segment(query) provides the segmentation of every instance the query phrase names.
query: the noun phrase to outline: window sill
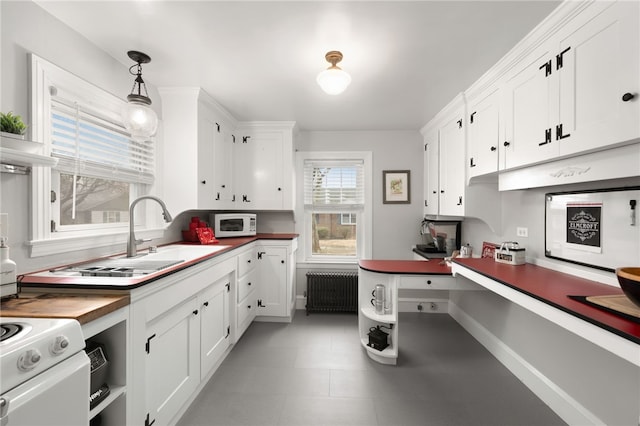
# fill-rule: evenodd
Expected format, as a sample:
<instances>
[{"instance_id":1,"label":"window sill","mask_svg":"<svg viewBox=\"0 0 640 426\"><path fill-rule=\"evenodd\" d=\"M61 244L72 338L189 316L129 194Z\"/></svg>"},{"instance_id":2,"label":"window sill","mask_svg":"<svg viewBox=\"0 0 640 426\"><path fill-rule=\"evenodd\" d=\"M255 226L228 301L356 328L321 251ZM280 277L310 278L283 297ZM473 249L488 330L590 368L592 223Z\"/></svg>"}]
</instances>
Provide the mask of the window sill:
<instances>
[{"instance_id":1,"label":"window sill","mask_svg":"<svg viewBox=\"0 0 640 426\"><path fill-rule=\"evenodd\" d=\"M53 255L72 251L85 250L98 247L117 246L119 250L124 251L128 237L128 232L119 232L86 236L61 237L44 240L33 240L27 243L30 247L30 258ZM164 229L149 229L145 230L136 230L136 238L153 239L163 238L164 233Z\"/></svg>"}]
</instances>

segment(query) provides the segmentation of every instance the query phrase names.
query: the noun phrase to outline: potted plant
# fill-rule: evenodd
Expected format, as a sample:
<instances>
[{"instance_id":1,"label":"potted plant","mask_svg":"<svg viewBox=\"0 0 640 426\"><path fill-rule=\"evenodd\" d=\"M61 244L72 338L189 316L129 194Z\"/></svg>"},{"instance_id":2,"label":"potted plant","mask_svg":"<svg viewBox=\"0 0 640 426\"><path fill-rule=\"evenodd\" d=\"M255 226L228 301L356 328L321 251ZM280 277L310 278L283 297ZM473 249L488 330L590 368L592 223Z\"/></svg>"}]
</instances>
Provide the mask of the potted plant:
<instances>
[{"instance_id":1,"label":"potted plant","mask_svg":"<svg viewBox=\"0 0 640 426\"><path fill-rule=\"evenodd\" d=\"M3 136L11 137L20 139L24 139L24 135L26 131L27 127L24 123L19 115L15 115L11 112L5 113L0 113L0 131Z\"/></svg>"}]
</instances>

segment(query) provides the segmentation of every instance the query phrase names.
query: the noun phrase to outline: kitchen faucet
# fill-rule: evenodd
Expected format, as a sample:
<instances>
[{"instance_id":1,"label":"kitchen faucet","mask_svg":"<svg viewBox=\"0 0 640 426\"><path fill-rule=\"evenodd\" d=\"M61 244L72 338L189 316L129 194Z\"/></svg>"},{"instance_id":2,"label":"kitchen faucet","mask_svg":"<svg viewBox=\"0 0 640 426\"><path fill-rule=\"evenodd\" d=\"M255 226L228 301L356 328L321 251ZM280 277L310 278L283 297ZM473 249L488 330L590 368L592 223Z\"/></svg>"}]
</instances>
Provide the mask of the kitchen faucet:
<instances>
[{"instance_id":1,"label":"kitchen faucet","mask_svg":"<svg viewBox=\"0 0 640 426\"><path fill-rule=\"evenodd\" d=\"M136 246L147 240L142 239L138 240L135 238L134 227L134 208L136 204L140 201L144 199L150 199L154 200L159 203L162 208L162 212L164 219L167 223L172 221L172 217L167 209L165 204L160 198L153 196L147 195L149 196L142 196L134 200L131 204L129 210L129 221L130 225L129 236L127 244L127 257L135 257L137 253Z\"/></svg>"}]
</instances>

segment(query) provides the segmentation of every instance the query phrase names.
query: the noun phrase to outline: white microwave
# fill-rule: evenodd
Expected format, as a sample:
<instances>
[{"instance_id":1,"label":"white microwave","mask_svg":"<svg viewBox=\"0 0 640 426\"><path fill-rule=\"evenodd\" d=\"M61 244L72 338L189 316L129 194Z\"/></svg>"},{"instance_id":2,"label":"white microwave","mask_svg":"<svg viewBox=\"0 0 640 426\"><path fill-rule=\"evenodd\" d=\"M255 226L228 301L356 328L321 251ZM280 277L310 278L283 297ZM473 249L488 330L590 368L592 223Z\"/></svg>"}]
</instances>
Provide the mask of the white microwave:
<instances>
[{"instance_id":1,"label":"white microwave","mask_svg":"<svg viewBox=\"0 0 640 426\"><path fill-rule=\"evenodd\" d=\"M210 214L214 217L212 221L210 216L210 222L214 223L214 229L215 237L228 237L251 236L256 235L256 214L244 213L229 213L225 214Z\"/></svg>"}]
</instances>

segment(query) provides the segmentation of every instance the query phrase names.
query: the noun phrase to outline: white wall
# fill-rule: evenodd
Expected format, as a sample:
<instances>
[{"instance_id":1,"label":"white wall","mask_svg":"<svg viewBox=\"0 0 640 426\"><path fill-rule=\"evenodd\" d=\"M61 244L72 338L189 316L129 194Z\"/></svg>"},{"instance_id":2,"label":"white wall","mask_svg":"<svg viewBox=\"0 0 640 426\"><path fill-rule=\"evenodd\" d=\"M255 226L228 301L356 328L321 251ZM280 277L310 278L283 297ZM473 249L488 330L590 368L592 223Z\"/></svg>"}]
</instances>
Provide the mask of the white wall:
<instances>
[{"instance_id":1,"label":"white wall","mask_svg":"<svg viewBox=\"0 0 640 426\"><path fill-rule=\"evenodd\" d=\"M31 52L123 99L130 92L134 77L129 74L128 67L99 49L85 38L57 20L33 2L1 1L0 7L1 51L1 90L0 109L4 112L11 111L23 117L30 126L29 81L27 54ZM18 274L97 257L125 249L126 236L121 246L67 253L59 255L36 258L30 258L27 244L31 220L29 200L31 189L30 177L1 173L0 178L0 211L9 214L9 241L12 259L16 261ZM147 81L147 87L155 109L160 116L161 111L160 98L156 88ZM123 51L121 61L131 62Z\"/></svg>"},{"instance_id":2,"label":"white wall","mask_svg":"<svg viewBox=\"0 0 640 426\"><path fill-rule=\"evenodd\" d=\"M373 238L372 257L376 259L412 259L411 246L420 243L419 230L423 206L423 164L422 139L421 134L417 131L301 131L296 141L296 149L300 151L371 151L373 159ZM410 204L382 204L382 170L410 170Z\"/></svg>"}]
</instances>

